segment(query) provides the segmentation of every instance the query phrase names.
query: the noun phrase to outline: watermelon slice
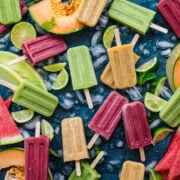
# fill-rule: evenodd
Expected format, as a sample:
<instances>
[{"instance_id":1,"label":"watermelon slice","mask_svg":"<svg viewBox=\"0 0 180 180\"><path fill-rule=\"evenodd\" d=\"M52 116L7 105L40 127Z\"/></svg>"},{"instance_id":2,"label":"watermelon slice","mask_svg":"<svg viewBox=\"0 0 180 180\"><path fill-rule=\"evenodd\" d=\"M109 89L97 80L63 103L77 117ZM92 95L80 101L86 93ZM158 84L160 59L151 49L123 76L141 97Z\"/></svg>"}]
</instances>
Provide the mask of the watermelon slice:
<instances>
[{"instance_id":1,"label":"watermelon slice","mask_svg":"<svg viewBox=\"0 0 180 180\"><path fill-rule=\"evenodd\" d=\"M0 99L0 145L4 145L16 143L23 141L23 138L13 119L12 118L8 109L1 96Z\"/></svg>"},{"instance_id":2,"label":"watermelon slice","mask_svg":"<svg viewBox=\"0 0 180 180\"><path fill-rule=\"evenodd\" d=\"M13 95L12 97L12 95L8 97L4 102L6 104L7 108L9 108L12 102Z\"/></svg>"}]
</instances>

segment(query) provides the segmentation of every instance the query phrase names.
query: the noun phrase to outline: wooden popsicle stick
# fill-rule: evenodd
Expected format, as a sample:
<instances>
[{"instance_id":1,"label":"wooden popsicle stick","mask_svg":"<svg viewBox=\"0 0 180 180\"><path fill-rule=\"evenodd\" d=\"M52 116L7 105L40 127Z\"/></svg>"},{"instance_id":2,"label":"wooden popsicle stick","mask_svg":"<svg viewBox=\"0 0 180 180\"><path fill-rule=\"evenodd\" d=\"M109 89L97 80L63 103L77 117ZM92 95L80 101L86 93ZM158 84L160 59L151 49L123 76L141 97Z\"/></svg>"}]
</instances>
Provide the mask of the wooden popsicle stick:
<instances>
[{"instance_id":1,"label":"wooden popsicle stick","mask_svg":"<svg viewBox=\"0 0 180 180\"><path fill-rule=\"evenodd\" d=\"M131 42L132 48L133 46L133 49L136 44L140 36L138 33L136 33L133 38Z\"/></svg>"},{"instance_id":2,"label":"wooden popsicle stick","mask_svg":"<svg viewBox=\"0 0 180 180\"><path fill-rule=\"evenodd\" d=\"M35 137L39 137L40 135L40 121L37 121L36 124L35 133Z\"/></svg>"},{"instance_id":3,"label":"wooden popsicle stick","mask_svg":"<svg viewBox=\"0 0 180 180\"><path fill-rule=\"evenodd\" d=\"M17 58L13 60L8 62L7 64L10 65L12 65L25 60L27 59L25 55L18 57Z\"/></svg>"},{"instance_id":4,"label":"wooden popsicle stick","mask_svg":"<svg viewBox=\"0 0 180 180\"><path fill-rule=\"evenodd\" d=\"M122 43L121 42L119 29L117 28L115 28L114 31L115 38L117 46L120 46Z\"/></svg>"},{"instance_id":5,"label":"wooden popsicle stick","mask_svg":"<svg viewBox=\"0 0 180 180\"><path fill-rule=\"evenodd\" d=\"M152 28L166 34L167 32L168 34L168 29L165 28L153 23L151 23L150 26Z\"/></svg>"},{"instance_id":6,"label":"wooden popsicle stick","mask_svg":"<svg viewBox=\"0 0 180 180\"><path fill-rule=\"evenodd\" d=\"M101 151L91 164L90 166L94 169L95 167L102 158L104 155L104 151Z\"/></svg>"},{"instance_id":7,"label":"wooden popsicle stick","mask_svg":"<svg viewBox=\"0 0 180 180\"><path fill-rule=\"evenodd\" d=\"M0 80L0 84L14 91L17 89L17 86L14 85L1 79Z\"/></svg>"},{"instance_id":8,"label":"wooden popsicle stick","mask_svg":"<svg viewBox=\"0 0 180 180\"><path fill-rule=\"evenodd\" d=\"M87 146L88 149L91 149L94 144L95 143L99 136L99 134L95 133L89 142Z\"/></svg>"},{"instance_id":9,"label":"wooden popsicle stick","mask_svg":"<svg viewBox=\"0 0 180 180\"><path fill-rule=\"evenodd\" d=\"M80 161L75 161L76 173L77 176L81 176L81 172Z\"/></svg>"},{"instance_id":10,"label":"wooden popsicle stick","mask_svg":"<svg viewBox=\"0 0 180 180\"><path fill-rule=\"evenodd\" d=\"M93 107L93 105L91 97L89 90L90 89L84 89L84 93L86 98L89 109L92 109Z\"/></svg>"},{"instance_id":11,"label":"wooden popsicle stick","mask_svg":"<svg viewBox=\"0 0 180 180\"><path fill-rule=\"evenodd\" d=\"M144 148L142 147L139 148L140 158L143 163L145 161L145 157Z\"/></svg>"}]
</instances>

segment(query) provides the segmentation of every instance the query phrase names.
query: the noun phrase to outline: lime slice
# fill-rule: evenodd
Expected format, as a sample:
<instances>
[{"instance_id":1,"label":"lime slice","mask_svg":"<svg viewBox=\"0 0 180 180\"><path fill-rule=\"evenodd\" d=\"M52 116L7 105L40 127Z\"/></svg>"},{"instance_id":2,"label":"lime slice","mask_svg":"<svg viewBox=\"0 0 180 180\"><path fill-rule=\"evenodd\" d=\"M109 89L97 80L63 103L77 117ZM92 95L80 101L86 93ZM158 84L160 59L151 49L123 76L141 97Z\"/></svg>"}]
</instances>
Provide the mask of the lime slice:
<instances>
[{"instance_id":1,"label":"lime slice","mask_svg":"<svg viewBox=\"0 0 180 180\"><path fill-rule=\"evenodd\" d=\"M45 71L53 72L57 72L65 68L66 64L67 63L55 63L57 64L52 64L44 66L43 65L43 69L47 70Z\"/></svg>"},{"instance_id":2,"label":"lime slice","mask_svg":"<svg viewBox=\"0 0 180 180\"><path fill-rule=\"evenodd\" d=\"M54 130L50 123L46 120L43 119L41 122L41 128L42 134L46 136L51 140L53 139L54 135Z\"/></svg>"},{"instance_id":3,"label":"lime slice","mask_svg":"<svg viewBox=\"0 0 180 180\"><path fill-rule=\"evenodd\" d=\"M32 24L31 24L27 22L22 22L18 23L12 28L11 33L11 41L14 46L20 49L22 49L22 46L23 42L24 42L28 40L32 39L36 37L36 32Z\"/></svg>"},{"instance_id":4,"label":"lime slice","mask_svg":"<svg viewBox=\"0 0 180 180\"><path fill-rule=\"evenodd\" d=\"M160 89L163 85L164 87L165 82L167 78L166 76L162 76L157 78L150 84L150 86L149 91L154 94L158 96L160 95Z\"/></svg>"},{"instance_id":5,"label":"lime slice","mask_svg":"<svg viewBox=\"0 0 180 180\"><path fill-rule=\"evenodd\" d=\"M18 123L24 123L29 121L33 118L34 114L34 111L27 109L25 110L24 110L13 112L11 113L14 120Z\"/></svg>"},{"instance_id":6,"label":"lime slice","mask_svg":"<svg viewBox=\"0 0 180 180\"><path fill-rule=\"evenodd\" d=\"M153 180L162 180L162 179L159 173L157 172L152 168L149 169L150 173L150 178L148 179Z\"/></svg>"},{"instance_id":7,"label":"lime slice","mask_svg":"<svg viewBox=\"0 0 180 180\"><path fill-rule=\"evenodd\" d=\"M153 136L153 140L154 144L156 144L161 141L165 139L172 131L173 133L173 130L171 128L164 126L162 127L161 127L154 131Z\"/></svg>"},{"instance_id":8,"label":"lime slice","mask_svg":"<svg viewBox=\"0 0 180 180\"><path fill-rule=\"evenodd\" d=\"M60 158L60 156L56 151L51 148L50 147L50 151L49 149L51 155L53 155L55 157Z\"/></svg>"},{"instance_id":9,"label":"lime slice","mask_svg":"<svg viewBox=\"0 0 180 180\"><path fill-rule=\"evenodd\" d=\"M167 101L151 93L147 92L146 94L145 92L144 101L145 107L149 110L153 112L159 112L163 107L165 105Z\"/></svg>"},{"instance_id":10,"label":"lime slice","mask_svg":"<svg viewBox=\"0 0 180 180\"><path fill-rule=\"evenodd\" d=\"M64 69L63 68L61 72L60 70L60 72L52 86L52 89L57 90L64 88L68 83L69 77L69 76L66 70Z\"/></svg>"},{"instance_id":11,"label":"lime slice","mask_svg":"<svg viewBox=\"0 0 180 180\"><path fill-rule=\"evenodd\" d=\"M153 59L143 64L137 68L136 67L136 71L142 73L146 73L151 71L155 71L157 69L158 65L158 61L157 57L154 57Z\"/></svg>"},{"instance_id":12,"label":"lime slice","mask_svg":"<svg viewBox=\"0 0 180 180\"><path fill-rule=\"evenodd\" d=\"M114 36L114 30L116 27L116 25L111 25L113 26L109 26L105 31L103 35L103 44L105 48L111 48L112 43Z\"/></svg>"}]
</instances>

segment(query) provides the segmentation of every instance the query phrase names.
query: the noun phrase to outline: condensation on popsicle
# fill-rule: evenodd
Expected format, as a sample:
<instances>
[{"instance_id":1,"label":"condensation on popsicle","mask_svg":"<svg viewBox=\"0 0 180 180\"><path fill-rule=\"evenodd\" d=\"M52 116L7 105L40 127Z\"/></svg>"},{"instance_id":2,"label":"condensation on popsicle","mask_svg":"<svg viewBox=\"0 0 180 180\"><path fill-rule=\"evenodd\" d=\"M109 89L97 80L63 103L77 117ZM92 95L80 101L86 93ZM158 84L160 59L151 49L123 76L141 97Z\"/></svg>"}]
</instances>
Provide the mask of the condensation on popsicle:
<instances>
[{"instance_id":1,"label":"condensation on popsicle","mask_svg":"<svg viewBox=\"0 0 180 180\"><path fill-rule=\"evenodd\" d=\"M128 101L125 97L122 96L118 93L114 91L109 94L109 95L101 106L93 117L91 121L89 122L88 127L92 130L96 132L88 144L88 149L90 149L93 145L99 136L99 135L103 137L107 140L110 138L114 130L118 124L121 118L122 111L122 107L129 102Z\"/></svg>"},{"instance_id":2,"label":"condensation on popsicle","mask_svg":"<svg viewBox=\"0 0 180 180\"><path fill-rule=\"evenodd\" d=\"M25 41L23 44L23 51L24 55L13 60L8 62L8 65L12 65L21 61L28 59L33 66L41 62L59 54L60 53L64 52L67 48L67 45L64 40L60 37L55 35L47 34L48 35L44 35L31 40Z\"/></svg>"}]
</instances>

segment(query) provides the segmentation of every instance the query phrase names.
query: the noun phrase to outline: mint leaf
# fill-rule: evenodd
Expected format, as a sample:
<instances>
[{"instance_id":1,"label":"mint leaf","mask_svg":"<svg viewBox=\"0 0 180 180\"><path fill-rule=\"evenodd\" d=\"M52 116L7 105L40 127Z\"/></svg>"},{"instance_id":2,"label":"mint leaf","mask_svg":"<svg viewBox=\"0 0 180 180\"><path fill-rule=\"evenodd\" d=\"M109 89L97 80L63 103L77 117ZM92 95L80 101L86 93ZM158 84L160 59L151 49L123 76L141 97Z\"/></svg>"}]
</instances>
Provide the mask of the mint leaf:
<instances>
[{"instance_id":1,"label":"mint leaf","mask_svg":"<svg viewBox=\"0 0 180 180\"><path fill-rule=\"evenodd\" d=\"M138 73L137 77L137 81L139 85L142 85L149 81L154 79L157 78L156 74L151 72L147 73Z\"/></svg>"},{"instance_id":2,"label":"mint leaf","mask_svg":"<svg viewBox=\"0 0 180 180\"><path fill-rule=\"evenodd\" d=\"M45 22L41 25L44 29L48 31L52 29L56 24L55 22L55 18L53 17L52 16L51 21L47 22Z\"/></svg>"}]
</instances>

